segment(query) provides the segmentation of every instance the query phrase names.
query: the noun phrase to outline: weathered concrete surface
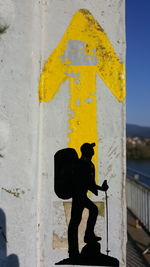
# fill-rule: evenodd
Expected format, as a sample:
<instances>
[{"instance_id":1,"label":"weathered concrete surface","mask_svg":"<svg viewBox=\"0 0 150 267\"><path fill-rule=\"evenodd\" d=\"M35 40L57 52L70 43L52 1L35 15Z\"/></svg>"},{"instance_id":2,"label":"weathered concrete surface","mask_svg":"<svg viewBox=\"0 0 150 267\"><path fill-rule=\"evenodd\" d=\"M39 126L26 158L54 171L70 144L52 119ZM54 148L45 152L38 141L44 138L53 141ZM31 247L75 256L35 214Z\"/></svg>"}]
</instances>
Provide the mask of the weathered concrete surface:
<instances>
[{"instance_id":1,"label":"weathered concrete surface","mask_svg":"<svg viewBox=\"0 0 150 267\"><path fill-rule=\"evenodd\" d=\"M38 91L38 85L40 70L40 20L40 8L35 1L30 1L8 0L4 1L0 0L0 26L7 26L6 32L0 33L0 91L0 155L0 167L1 171L0 180L0 206L4 213L6 218L6 233L8 242L4 248L7 252L7 256L15 254L19 257L19 267L37 266L37 204L38 168L39 132L38 128L39 114ZM0 263L2 265L3 256Z\"/></svg>"},{"instance_id":2,"label":"weathered concrete surface","mask_svg":"<svg viewBox=\"0 0 150 267\"><path fill-rule=\"evenodd\" d=\"M56 151L67 146L68 140L68 117L69 89L69 80L61 85L59 91L50 102L39 104L38 91L40 77L44 64L50 55L57 46L68 26L74 14L80 9L88 9L104 30L121 62L124 62L125 56L124 17L124 0L108 0L104 1L94 0L44 0L40 1L28 0L23 2L18 0L10 0L4 1L0 0L4 11L0 13L0 25L4 29L0 33L1 50L0 55L1 80L0 125L0 146L1 186L1 207L6 216L7 250L7 255L14 254L18 255L20 267L43 267L54 266L55 262L67 257L66 238L68 211L67 204L63 204L54 194L53 185L54 181L53 156ZM119 259L121 266L125 266L125 253L126 231L124 177L125 173L124 111L124 103L117 100L99 76L96 80L97 117L98 139L98 183L102 183L104 179L108 180L109 188L109 247L111 251L110 255ZM106 217L100 214L96 227L96 232L102 236L102 252L105 253L106 247ZM98 197L91 196L93 201L105 203L104 193L100 193ZM76 99L77 106L81 104L79 99ZM60 201L59 209L55 206ZM87 103L91 103L91 99L87 99ZM59 247L55 248L59 239ZM83 241L81 235L80 247ZM64 241L62 245L60 239ZM4 255L0 260L3 261Z\"/></svg>"}]
</instances>

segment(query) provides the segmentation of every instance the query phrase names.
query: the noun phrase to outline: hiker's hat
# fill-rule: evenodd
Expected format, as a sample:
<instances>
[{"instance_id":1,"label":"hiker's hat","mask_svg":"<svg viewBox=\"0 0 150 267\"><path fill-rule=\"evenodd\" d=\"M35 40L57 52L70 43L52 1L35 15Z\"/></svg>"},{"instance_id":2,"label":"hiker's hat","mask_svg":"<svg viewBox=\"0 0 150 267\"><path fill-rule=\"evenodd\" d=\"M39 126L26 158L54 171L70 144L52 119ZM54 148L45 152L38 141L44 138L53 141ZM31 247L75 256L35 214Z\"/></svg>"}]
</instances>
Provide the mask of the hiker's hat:
<instances>
[{"instance_id":1,"label":"hiker's hat","mask_svg":"<svg viewBox=\"0 0 150 267\"><path fill-rule=\"evenodd\" d=\"M92 148L97 144L93 143L89 144L91 143L84 143L80 148L81 152L83 153L87 151L91 150L91 148Z\"/></svg>"}]
</instances>

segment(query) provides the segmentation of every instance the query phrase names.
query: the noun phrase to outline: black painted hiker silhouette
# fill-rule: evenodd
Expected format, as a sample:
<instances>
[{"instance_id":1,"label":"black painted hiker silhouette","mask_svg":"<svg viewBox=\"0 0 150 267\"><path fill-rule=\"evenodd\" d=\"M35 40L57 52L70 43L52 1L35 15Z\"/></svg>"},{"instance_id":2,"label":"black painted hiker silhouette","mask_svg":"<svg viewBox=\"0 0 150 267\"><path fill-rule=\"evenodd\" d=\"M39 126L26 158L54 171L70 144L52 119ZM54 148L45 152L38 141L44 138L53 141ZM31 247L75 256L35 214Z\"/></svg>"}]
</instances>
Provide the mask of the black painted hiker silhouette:
<instances>
[{"instance_id":1,"label":"black painted hiker silhouette","mask_svg":"<svg viewBox=\"0 0 150 267\"><path fill-rule=\"evenodd\" d=\"M76 151L72 148L67 148L57 151L54 158L55 162L55 171L54 169L55 177L55 192L59 198L65 199L72 198L72 202L71 217L70 222L68 228L68 246L69 258L56 263L56 265L67 264L88 265L95 266L93 265L102 266L119 266L118 260L100 253L100 244L97 242L101 240L101 237L95 236L94 229L98 214L98 209L96 205L88 198L87 194L88 190L89 190L96 195L98 195L98 190L105 191L105 193L108 189L107 181L105 180L101 187L95 183L95 168L92 162L92 158L94 154L94 149L95 143L84 143L81 147L81 158L79 159ZM81 221L84 208L87 208L89 211L89 215L86 229L84 238L84 242L87 243L79 254L78 233L78 228Z\"/></svg>"}]
</instances>

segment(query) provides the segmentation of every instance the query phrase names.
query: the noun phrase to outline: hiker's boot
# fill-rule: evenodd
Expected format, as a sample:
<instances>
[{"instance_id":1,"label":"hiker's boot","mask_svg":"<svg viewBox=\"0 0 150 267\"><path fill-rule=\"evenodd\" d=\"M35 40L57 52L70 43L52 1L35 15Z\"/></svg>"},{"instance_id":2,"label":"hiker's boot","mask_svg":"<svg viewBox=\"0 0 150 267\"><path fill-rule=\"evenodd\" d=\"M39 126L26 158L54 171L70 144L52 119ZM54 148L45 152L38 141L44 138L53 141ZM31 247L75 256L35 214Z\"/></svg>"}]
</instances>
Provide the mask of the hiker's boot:
<instances>
[{"instance_id":1,"label":"hiker's boot","mask_svg":"<svg viewBox=\"0 0 150 267\"><path fill-rule=\"evenodd\" d=\"M69 252L69 257L72 264L77 264L79 260L80 255L79 252L74 250L74 251Z\"/></svg>"},{"instance_id":2,"label":"hiker's boot","mask_svg":"<svg viewBox=\"0 0 150 267\"><path fill-rule=\"evenodd\" d=\"M91 243L100 241L102 238L97 236L94 234L85 234L84 241L86 243Z\"/></svg>"}]
</instances>

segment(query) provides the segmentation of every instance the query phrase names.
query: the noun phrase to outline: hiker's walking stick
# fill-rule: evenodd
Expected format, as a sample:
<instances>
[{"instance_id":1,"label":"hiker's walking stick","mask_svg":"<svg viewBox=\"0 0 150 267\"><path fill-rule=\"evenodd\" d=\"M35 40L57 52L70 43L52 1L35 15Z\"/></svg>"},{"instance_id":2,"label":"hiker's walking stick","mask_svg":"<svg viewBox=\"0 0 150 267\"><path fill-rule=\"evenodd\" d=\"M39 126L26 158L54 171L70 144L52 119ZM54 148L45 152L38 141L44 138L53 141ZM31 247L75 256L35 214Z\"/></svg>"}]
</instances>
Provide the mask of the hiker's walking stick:
<instances>
[{"instance_id":1,"label":"hiker's walking stick","mask_svg":"<svg viewBox=\"0 0 150 267\"><path fill-rule=\"evenodd\" d=\"M108 200L107 191L105 191L106 205L106 232L107 246L106 253L107 251L107 257L109 254L110 250L108 248Z\"/></svg>"}]
</instances>

